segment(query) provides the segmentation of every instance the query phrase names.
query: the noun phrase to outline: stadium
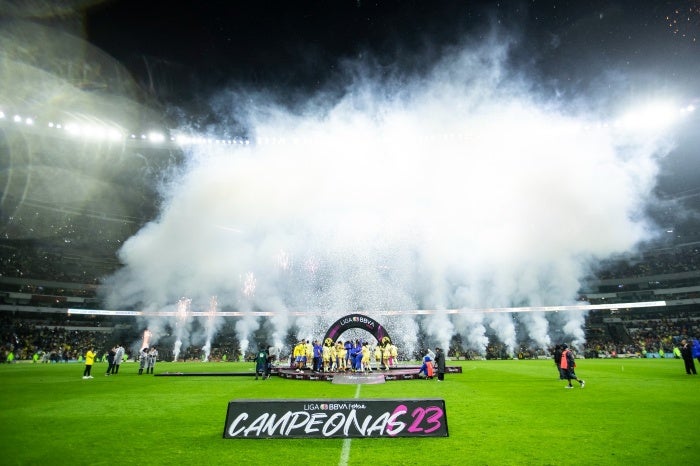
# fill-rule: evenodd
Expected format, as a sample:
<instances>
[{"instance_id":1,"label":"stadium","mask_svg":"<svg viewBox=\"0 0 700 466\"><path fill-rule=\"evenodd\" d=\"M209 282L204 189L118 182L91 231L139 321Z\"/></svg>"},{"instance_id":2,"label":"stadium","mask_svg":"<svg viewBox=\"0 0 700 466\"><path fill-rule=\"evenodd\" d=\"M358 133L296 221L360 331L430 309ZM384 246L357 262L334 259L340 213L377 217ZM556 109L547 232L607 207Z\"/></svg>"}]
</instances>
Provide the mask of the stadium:
<instances>
[{"instance_id":1,"label":"stadium","mask_svg":"<svg viewBox=\"0 0 700 466\"><path fill-rule=\"evenodd\" d=\"M653 98L613 99L597 106L543 101L542 94L507 74L498 44L453 51L414 73L375 80L374 72L352 68L350 82L319 93L302 106L265 95L267 80L254 92L237 90L209 102L215 117L196 115L197 106L173 107L109 53L84 38L74 11L101 7L101 2L67 2L53 9L39 4L2 10L0 70L6 84L0 90L0 312L4 397L2 421L8 464L219 463L261 464L276 460L338 464L556 464L565 457L586 464L647 464L660 461L698 461L689 434L697 418L697 378L684 373L680 341L700 338L700 193L697 94L675 99L659 91ZM357 401L444 399L450 429L445 438L304 438L244 440L222 437L227 403L242 400L289 403L303 399L326 405ZM412 377L387 383L329 383L332 378L294 377L293 350L299 339L322 340L331 325L348 315L362 315L384 327L398 349L396 369L415 370L427 352L443 347L450 367L444 384ZM555 346L564 342L574 349L586 390L565 391L552 362ZM293 376L257 381L254 359L262 347L274 354L273 375L290 368ZM104 377L108 350L119 343L127 349L119 377ZM138 372L141 349L158 347L154 377ZM93 381L81 377L88 348L97 351ZM352 328L339 338L381 343L365 330ZM366 6L350 4L349 10L367 14ZM194 377L159 377L190 372Z\"/></svg>"}]
</instances>

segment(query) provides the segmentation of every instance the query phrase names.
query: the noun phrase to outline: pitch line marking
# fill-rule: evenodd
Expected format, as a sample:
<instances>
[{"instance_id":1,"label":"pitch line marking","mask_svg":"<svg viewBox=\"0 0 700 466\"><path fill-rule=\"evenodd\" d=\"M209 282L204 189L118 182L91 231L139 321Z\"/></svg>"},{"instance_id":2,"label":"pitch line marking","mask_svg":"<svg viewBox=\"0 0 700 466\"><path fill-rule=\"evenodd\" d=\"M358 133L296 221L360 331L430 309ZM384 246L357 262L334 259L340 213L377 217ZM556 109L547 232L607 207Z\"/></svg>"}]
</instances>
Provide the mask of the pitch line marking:
<instances>
[{"instance_id":1,"label":"pitch line marking","mask_svg":"<svg viewBox=\"0 0 700 466\"><path fill-rule=\"evenodd\" d=\"M348 464L350 452L351 444L351 438L347 438L343 440L343 443L339 462L339 466L347 466ZM355 399L359 398L361 385L358 383L354 397Z\"/></svg>"}]
</instances>

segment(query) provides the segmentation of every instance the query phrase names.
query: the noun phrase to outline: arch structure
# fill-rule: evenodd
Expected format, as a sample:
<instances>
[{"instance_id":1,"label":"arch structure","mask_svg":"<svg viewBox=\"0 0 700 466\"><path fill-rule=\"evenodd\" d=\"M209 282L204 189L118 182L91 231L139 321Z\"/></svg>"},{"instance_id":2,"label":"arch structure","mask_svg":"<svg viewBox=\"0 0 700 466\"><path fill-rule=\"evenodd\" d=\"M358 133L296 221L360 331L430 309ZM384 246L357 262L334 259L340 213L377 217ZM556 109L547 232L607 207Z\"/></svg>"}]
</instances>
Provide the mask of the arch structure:
<instances>
[{"instance_id":1,"label":"arch structure","mask_svg":"<svg viewBox=\"0 0 700 466\"><path fill-rule=\"evenodd\" d=\"M357 328L368 332L374 336L379 344L383 346L392 341L384 327L380 325L377 321L365 315L359 314L350 314L339 319L330 326L325 335L323 341L323 345L332 345L345 331L353 328Z\"/></svg>"}]
</instances>

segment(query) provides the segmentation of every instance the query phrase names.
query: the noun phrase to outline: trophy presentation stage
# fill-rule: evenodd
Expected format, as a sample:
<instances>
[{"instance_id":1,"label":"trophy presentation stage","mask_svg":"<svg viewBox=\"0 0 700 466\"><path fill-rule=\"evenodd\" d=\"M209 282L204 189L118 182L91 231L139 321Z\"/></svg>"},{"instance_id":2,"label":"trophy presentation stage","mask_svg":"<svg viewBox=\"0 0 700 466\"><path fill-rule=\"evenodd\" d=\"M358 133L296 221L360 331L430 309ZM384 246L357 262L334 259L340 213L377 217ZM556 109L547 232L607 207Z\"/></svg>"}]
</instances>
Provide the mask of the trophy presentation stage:
<instances>
[{"instance_id":1,"label":"trophy presentation stage","mask_svg":"<svg viewBox=\"0 0 700 466\"><path fill-rule=\"evenodd\" d=\"M382 369L375 369L371 371L357 371L345 370L325 372L315 371L307 368L299 369L289 366L272 366L269 374L292 380L327 381L345 384L372 384L383 383L387 381L421 379L420 365L409 365L395 364L388 367L384 364ZM378 322L371 317L361 314L351 314L342 317L332 324L327 330L322 341L326 345L330 345L342 338L343 333L351 329L359 329L367 332L372 335L378 344L385 345L391 343L392 339L385 328ZM256 376L254 365L249 372L197 372L193 373L171 372L155 374L157 376ZM445 373L462 373L462 366L445 366Z\"/></svg>"},{"instance_id":2,"label":"trophy presentation stage","mask_svg":"<svg viewBox=\"0 0 700 466\"><path fill-rule=\"evenodd\" d=\"M290 367L273 366L270 372L270 376L277 376L285 379L294 380L319 381L331 381L335 383L358 384L365 384L382 383L386 381L409 380L426 378L419 374L420 366L416 365L399 365L388 369L363 372L342 371L336 372L316 372L307 369L299 371ZM252 367L250 371L240 372L168 372L153 374L157 376L241 376L245 377L256 376L255 371ZM462 373L462 366L446 366L445 373Z\"/></svg>"}]
</instances>

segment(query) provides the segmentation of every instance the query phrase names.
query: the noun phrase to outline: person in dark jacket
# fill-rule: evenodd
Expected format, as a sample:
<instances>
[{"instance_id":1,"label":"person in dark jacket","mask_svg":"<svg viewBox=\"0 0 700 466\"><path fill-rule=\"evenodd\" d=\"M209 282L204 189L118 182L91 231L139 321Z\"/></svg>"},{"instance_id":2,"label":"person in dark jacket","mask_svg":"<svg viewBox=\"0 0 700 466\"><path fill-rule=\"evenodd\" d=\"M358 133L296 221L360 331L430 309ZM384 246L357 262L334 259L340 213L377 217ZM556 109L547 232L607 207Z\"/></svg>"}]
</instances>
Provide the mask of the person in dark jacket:
<instances>
[{"instance_id":1,"label":"person in dark jacket","mask_svg":"<svg viewBox=\"0 0 700 466\"><path fill-rule=\"evenodd\" d=\"M435 347L435 364L437 371L437 381L444 381L445 369L445 357L444 353L440 347Z\"/></svg>"},{"instance_id":2,"label":"person in dark jacket","mask_svg":"<svg viewBox=\"0 0 700 466\"><path fill-rule=\"evenodd\" d=\"M696 368L694 362L692 351L692 347L690 343L685 339L681 340L681 345L680 352L685 365L686 374L691 375L697 375Z\"/></svg>"},{"instance_id":3,"label":"person in dark jacket","mask_svg":"<svg viewBox=\"0 0 700 466\"><path fill-rule=\"evenodd\" d=\"M105 376L109 376L112 372L114 368L116 352L116 347L112 347L108 352L107 359L108 363L108 367Z\"/></svg>"},{"instance_id":4,"label":"person in dark jacket","mask_svg":"<svg viewBox=\"0 0 700 466\"><path fill-rule=\"evenodd\" d=\"M558 343L555 347L553 355L555 364L556 365L560 380L564 380L565 378L561 368L562 345Z\"/></svg>"},{"instance_id":5,"label":"person in dark jacket","mask_svg":"<svg viewBox=\"0 0 700 466\"><path fill-rule=\"evenodd\" d=\"M573 388L572 384L572 380L576 380L580 384L580 388L584 388L585 384L584 380L578 378L575 372L575 367L576 367L574 355L570 349L568 349L568 345L562 343L562 355L560 361L560 366L565 379L568 381L568 385L564 388Z\"/></svg>"},{"instance_id":6,"label":"person in dark jacket","mask_svg":"<svg viewBox=\"0 0 700 466\"><path fill-rule=\"evenodd\" d=\"M258 380L258 377L261 376L263 380L269 378L268 366L269 352L269 348L266 344L264 347L261 347L256 357L255 380Z\"/></svg>"}]
</instances>

